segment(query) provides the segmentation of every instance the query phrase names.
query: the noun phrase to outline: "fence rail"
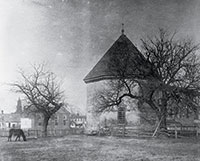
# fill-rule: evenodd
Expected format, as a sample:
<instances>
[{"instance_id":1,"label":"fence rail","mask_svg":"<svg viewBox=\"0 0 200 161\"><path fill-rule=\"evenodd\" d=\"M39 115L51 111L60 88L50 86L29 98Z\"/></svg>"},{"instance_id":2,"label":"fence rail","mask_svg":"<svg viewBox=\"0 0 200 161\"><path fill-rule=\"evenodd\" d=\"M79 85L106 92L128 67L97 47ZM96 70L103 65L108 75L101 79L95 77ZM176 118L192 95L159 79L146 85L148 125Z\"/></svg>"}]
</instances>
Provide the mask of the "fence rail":
<instances>
[{"instance_id":1,"label":"fence rail","mask_svg":"<svg viewBox=\"0 0 200 161\"><path fill-rule=\"evenodd\" d=\"M70 135L83 134L84 130L83 128L72 128L68 129L62 129L48 130L47 132L47 136L63 136ZM34 138L34 137L36 138L44 136L43 133L43 131L41 130L36 130L30 129L28 130L24 130L24 132L26 136L27 137ZM0 130L0 137L7 137L9 134L9 129L3 129L5 130Z\"/></svg>"},{"instance_id":2,"label":"fence rail","mask_svg":"<svg viewBox=\"0 0 200 161\"><path fill-rule=\"evenodd\" d=\"M113 127L100 130L99 130L98 134L101 135L109 135L123 137L152 137L154 131L153 130L149 130L141 129L135 127L119 126L113 126ZM176 126L172 125L167 127L168 133L172 136L173 136L177 138L179 136L198 136L200 132L200 128L196 126ZM53 129L55 130L49 129L47 132L47 136L58 136L77 135L84 134L84 128L71 128L67 129ZM24 130L25 135L29 138L38 138L44 136L42 130L36 130L31 129L27 130ZM8 129L4 130L0 129L0 137L6 137L9 135L9 131Z\"/></svg>"},{"instance_id":3,"label":"fence rail","mask_svg":"<svg viewBox=\"0 0 200 161\"><path fill-rule=\"evenodd\" d=\"M154 132L153 130L147 130L138 128L122 126L116 126L111 128L111 135L115 136L128 137L152 137ZM180 136L198 136L200 132L200 128L199 128L196 126L183 126L175 125L177 126L172 125L167 127L167 133L165 132L167 134L176 138ZM161 131L159 131L158 134L165 134Z\"/></svg>"}]
</instances>

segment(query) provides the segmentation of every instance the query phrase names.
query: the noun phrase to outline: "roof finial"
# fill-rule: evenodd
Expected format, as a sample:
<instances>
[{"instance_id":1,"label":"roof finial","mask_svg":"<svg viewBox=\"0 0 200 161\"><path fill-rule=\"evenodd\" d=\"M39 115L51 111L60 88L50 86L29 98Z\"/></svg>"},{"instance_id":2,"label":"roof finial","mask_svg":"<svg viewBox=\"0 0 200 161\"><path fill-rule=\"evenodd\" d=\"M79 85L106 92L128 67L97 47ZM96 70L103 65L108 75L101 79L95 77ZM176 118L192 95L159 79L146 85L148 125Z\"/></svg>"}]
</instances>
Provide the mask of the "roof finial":
<instances>
[{"instance_id":1,"label":"roof finial","mask_svg":"<svg viewBox=\"0 0 200 161\"><path fill-rule=\"evenodd\" d=\"M122 30L121 31L123 35L124 33L124 23L122 23Z\"/></svg>"}]
</instances>

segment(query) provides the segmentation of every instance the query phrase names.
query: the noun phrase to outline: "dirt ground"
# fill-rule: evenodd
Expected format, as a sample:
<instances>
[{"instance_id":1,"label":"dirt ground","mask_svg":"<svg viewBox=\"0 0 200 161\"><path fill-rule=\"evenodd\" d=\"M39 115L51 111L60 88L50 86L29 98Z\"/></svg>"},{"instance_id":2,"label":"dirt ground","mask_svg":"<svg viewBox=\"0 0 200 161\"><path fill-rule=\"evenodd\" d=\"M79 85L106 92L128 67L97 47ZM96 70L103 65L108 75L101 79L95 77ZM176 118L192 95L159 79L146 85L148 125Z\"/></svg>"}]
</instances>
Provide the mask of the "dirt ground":
<instances>
[{"instance_id":1,"label":"dirt ground","mask_svg":"<svg viewBox=\"0 0 200 161\"><path fill-rule=\"evenodd\" d=\"M174 139L139 139L127 138L105 137L83 136L65 136L67 137L53 138L49 138L29 139L25 142L7 142L7 138L0 138L1 147L0 148L0 157L1 161L200 161L200 138Z\"/></svg>"}]
</instances>

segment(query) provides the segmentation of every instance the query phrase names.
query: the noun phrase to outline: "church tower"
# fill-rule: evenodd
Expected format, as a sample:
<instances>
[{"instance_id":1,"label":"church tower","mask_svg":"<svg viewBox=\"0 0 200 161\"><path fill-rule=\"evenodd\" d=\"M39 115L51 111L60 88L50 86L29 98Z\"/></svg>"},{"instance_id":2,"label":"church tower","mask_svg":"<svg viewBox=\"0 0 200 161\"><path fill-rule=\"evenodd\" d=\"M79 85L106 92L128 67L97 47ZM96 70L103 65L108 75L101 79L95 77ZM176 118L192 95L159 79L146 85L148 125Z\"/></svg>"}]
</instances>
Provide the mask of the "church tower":
<instances>
[{"instance_id":1,"label":"church tower","mask_svg":"<svg viewBox=\"0 0 200 161\"><path fill-rule=\"evenodd\" d=\"M17 102L16 111L15 113L21 114L22 112L22 103L20 97Z\"/></svg>"}]
</instances>

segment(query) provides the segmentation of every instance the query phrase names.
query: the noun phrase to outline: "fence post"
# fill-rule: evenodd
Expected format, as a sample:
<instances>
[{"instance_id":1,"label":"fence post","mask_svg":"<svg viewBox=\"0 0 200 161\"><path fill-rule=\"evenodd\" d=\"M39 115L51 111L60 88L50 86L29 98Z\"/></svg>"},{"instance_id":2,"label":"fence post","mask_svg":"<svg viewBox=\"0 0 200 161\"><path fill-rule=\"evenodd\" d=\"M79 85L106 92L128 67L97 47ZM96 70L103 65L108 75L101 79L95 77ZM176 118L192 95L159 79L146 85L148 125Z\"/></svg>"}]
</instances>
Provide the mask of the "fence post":
<instances>
[{"instance_id":1,"label":"fence post","mask_svg":"<svg viewBox=\"0 0 200 161\"><path fill-rule=\"evenodd\" d=\"M177 140L177 128L175 124L175 137Z\"/></svg>"},{"instance_id":2,"label":"fence post","mask_svg":"<svg viewBox=\"0 0 200 161\"><path fill-rule=\"evenodd\" d=\"M112 124L110 130L111 128L111 136L115 135L113 133L113 127Z\"/></svg>"},{"instance_id":3,"label":"fence post","mask_svg":"<svg viewBox=\"0 0 200 161\"><path fill-rule=\"evenodd\" d=\"M125 137L125 125L123 123L123 137Z\"/></svg>"},{"instance_id":4,"label":"fence post","mask_svg":"<svg viewBox=\"0 0 200 161\"><path fill-rule=\"evenodd\" d=\"M196 126L196 137L198 137L199 126Z\"/></svg>"}]
</instances>

